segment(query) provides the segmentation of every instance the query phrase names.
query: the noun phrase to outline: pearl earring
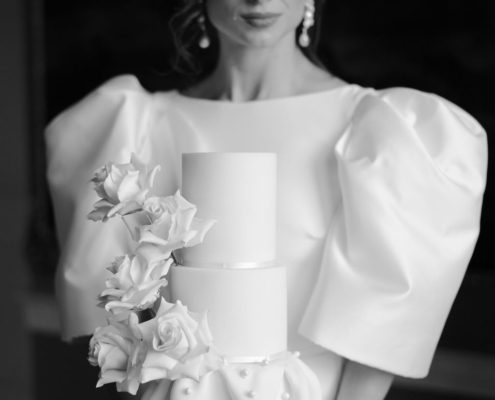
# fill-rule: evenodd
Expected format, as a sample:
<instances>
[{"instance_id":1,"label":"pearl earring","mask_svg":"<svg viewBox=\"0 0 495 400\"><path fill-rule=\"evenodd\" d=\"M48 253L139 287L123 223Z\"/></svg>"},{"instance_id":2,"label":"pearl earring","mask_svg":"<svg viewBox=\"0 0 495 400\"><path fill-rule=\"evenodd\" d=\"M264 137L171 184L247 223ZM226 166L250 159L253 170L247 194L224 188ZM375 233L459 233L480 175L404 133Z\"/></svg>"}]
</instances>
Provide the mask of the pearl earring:
<instances>
[{"instance_id":1,"label":"pearl earring","mask_svg":"<svg viewBox=\"0 0 495 400\"><path fill-rule=\"evenodd\" d=\"M309 0L305 2L304 11L304 15L302 23L302 30L298 40L300 47L308 47L311 41L311 40L308 34L308 30L313 26L315 21L314 19L315 7L314 0Z\"/></svg>"},{"instance_id":2,"label":"pearl earring","mask_svg":"<svg viewBox=\"0 0 495 400\"><path fill-rule=\"evenodd\" d=\"M205 16L203 11L199 16L197 21L201 32L201 35L198 44L201 49L205 49L209 47L210 45L210 39L207 33L205 20L206 22Z\"/></svg>"}]
</instances>

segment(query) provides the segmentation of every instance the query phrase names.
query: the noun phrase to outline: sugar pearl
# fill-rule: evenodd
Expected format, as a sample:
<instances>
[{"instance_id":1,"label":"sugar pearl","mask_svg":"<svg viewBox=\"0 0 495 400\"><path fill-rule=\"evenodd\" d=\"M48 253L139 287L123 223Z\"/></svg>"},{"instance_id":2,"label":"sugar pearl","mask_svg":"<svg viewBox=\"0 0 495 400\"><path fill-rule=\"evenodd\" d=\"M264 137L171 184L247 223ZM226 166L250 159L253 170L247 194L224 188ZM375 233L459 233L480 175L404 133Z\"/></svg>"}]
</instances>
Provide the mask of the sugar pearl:
<instances>
[{"instance_id":1,"label":"sugar pearl","mask_svg":"<svg viewBox=\"0 0 495 400\"><path fill-rule=\"evenodd\" d=\"M242 369L239 374L240 374L241 379L242 378L247 378L249 375L249 370L247 369Z\"/></svg>"},{"instance_id":2,"label":"sugar pearl","mask_svg":"<svg viewBox=\"0 0 495 400\"><path fill-rule=\"evenodd\" d=\"M257 393L254 391L252 390L248 392L247 395L250 398L255 398L257 397Z\"/></svg>"},{"instance_id":3,"label":"sugar pearl","mask_svg":"<svg viewBox=\"0 0 495 400\"><path fill-rule=\"evenodd\" d=\"M288 392L284 392L282 395L282 400L289 400L290 398L290 394Z\"/></svg>"},{"instance_id":4,"label":"sugar pearl","mask_svg":"<svg viewBox=\"0 0 495 400\"><path fill-rule=\"evenodd\" d=\"M186 387L184 390L184 392L186 395L190 395L192 393L192 389L190 387Z\"/></svg>"}]
</instances>

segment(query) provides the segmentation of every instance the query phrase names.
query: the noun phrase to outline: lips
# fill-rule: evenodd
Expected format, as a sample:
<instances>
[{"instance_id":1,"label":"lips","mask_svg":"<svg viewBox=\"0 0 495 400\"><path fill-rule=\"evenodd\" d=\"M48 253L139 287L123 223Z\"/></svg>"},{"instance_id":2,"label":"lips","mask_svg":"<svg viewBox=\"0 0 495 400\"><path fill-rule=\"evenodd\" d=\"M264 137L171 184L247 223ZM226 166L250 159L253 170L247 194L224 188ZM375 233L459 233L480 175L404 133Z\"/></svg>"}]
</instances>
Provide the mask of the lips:
<instances>
[{"instance_id":1,"label":"lips","mask_svg":"<svg viewBox=\"0 0 495 400\"><path fill-rule=\"evenodd\" d=\"M267 27L275 23L281 15L280 13L264 12L249 12L251 13L246 13L239 15L244 22L252 27L260 28Z\"/></svg>"}]
</instances>

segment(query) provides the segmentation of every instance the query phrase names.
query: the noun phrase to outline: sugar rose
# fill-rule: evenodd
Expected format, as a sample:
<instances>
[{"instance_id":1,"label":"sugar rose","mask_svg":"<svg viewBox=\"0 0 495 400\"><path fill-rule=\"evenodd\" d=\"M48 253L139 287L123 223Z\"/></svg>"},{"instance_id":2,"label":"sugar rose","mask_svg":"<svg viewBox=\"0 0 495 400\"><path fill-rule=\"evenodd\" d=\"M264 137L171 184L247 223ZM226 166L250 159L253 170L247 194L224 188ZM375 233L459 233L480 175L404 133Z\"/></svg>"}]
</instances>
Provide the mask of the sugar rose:
<instances>
[{"instance_id":1,"label":"sugar rose","mask_svg":"<svg viewBox=\"0 0 495 400\"><path fill-rule=\"evenodd\" d=\"M141 368L146 354L146 345L140 336L140 332L137 328L137 317L133 314L131 315L129 325L113 321L110 325L96 329L90 341L90 345L88 359L91 365L100 367L100 375L96 386L99 387L108 383L116 382L118 391L127 391L132 394L136 393L140 383Z\"/></svg>"},{"instance_id":2,"label":"sugar rose","mask_svg":"<svg viewBox=\"0 0 495 400\"><path fill-rule=\"evenodd\" d=\"M167 281L165 277L169 270L172 260L168 259L148 262L143 258L137 255L130 256L126 255L116 259L108 269L113 274L110 278L106 280L106 289L101 293L100 297L101 305L114 314L130 310L138 311L150 308L158 298L160 294L160 288L167 285Z\"/></svg>"},{"instance_id":3,"label":"sugar rose","mask_svg":"<svg viewBox=\"0 0 495 400\"><path fill-rule=\"evenodd\" d=\"M143 205L143 209L149 217L150 221L154 221L158 219L165 213L169 213L172 205L169 197L160 197L154 196L146 199Z\"/></svg>"},{"instance_id":4,"label":"sugar rose","mask_svg":"<svg viewBox=\"0 0 495 400\"><path fill-rule=\"evenodd\" d=\"M140 325L143 335L152 345L143 363L143 382L159 379L168 379L173 380L185 377L197 379L203 374L214 368L212 360L214 356L209 351L213 341L206 319L206 314L201 314L192 313L179 301L174 305L163 300L155 318Z\"/></svg>"},{"instance_id":5,"label":"sugar rose","mask_svg":"<svg viewBox=\"0 0 495 400\"><path fill-rule=\"evenodd\" d=\"M155 198L151 197L145 201L143 209L148 215L151 223L141 227L138 235L140 245L148 244L149 245L158 246L162 254L168 257L173 251L185 247L192 247L202 242L206 234L214 224L215 220L202 220L195 217L197 210L196 206L187 201L178 191L175 195L164 198Z\"/></svg>"},{"instance_id":6,"label":"sugar rose","mask_svg":"<svg viewBox=\"0 0 495 400\"><path fill-rule=\"evenodd\" d=\"M116 214L125 215L141 210L144 202L153 183L155 176L159 169L158 166L149 171L146 165L140 161L136 155L132 154L129 164L118 164L110 163L96 171L92 180L96 192L101 199L94 204L94 209L88 214L88 218L95 221L101 220L105 221Z\"/></svg>"}]
</instances>

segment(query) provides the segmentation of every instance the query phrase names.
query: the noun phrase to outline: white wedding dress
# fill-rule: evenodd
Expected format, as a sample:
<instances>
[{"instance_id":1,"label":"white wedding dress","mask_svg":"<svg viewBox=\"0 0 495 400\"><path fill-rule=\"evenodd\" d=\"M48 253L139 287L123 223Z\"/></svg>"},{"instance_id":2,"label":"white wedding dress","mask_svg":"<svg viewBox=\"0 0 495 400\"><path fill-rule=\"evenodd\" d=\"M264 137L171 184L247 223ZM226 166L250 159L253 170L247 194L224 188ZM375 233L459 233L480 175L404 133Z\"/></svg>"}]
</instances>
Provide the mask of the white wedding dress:
<instances>
[{"instance_id":1,"label":"white wedding dress","mask_svg":"<svg viewBox=\"0 0 495 400\"><path fill-rule=\"evenodd\" d=\"M89 181L95 169L109 161L127 162L132 151L146 162L163 166L156 182L159 194L173 194L179 186L181 152L241 151L278 153L278 259L288 267L289 319L289 350L300 350L303 360L316 371L328 400L333 398L344 357L402 376L425 377L445 321L464 274L477 239L487 163L486 135L480 125L460 108L437 96L403 88L378 91L354 85L293 97L242 103L188 98L175 91L152 94L144 90L133 76L120 76L108 82L56 118L47 128L48 172L62 252L56 283L65 339L90 334L97 325L105 325L104 312L96 307L96 298L103 287L107 267L114 257L125 253L131 243L120 220L97 224L85 219L96 198Z\"/></svg>"}]
</instances>

